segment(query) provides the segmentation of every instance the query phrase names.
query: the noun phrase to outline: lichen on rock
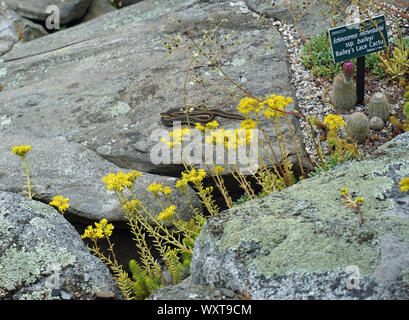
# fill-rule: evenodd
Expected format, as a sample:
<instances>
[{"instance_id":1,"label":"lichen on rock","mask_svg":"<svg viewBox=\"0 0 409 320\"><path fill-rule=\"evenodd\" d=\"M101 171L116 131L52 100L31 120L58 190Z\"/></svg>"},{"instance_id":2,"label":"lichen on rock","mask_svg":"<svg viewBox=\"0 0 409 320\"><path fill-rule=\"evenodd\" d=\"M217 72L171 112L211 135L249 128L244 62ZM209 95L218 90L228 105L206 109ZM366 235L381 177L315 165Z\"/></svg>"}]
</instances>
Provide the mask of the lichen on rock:
<instances>
[{"instance_id":1,"label":"lichen on rock","mask_svg":"<svg viewBox=\"0 0 409 320\"><path fill-rule=\"evenodd\" d=\"M256 299L408 299L409 292L399 279L403 276L403 271L409 268L409 215L407 209L408 195L399 190L398 181L409 174L409 135L404 133L379 149L371 158L347 162L335 168L263 198L245 203L208 220L204 226L195 245L191 268L193 283L224 287L243 292L247 285L251 296ZM347 187L353 198L362 197L366 200L361 209L365 221L361 228L356 210L345 207L339 189ZM348 270L352 267L359 271L359 288L348 289L346 284L349 278Z\"/></svg>"}]
</instances>

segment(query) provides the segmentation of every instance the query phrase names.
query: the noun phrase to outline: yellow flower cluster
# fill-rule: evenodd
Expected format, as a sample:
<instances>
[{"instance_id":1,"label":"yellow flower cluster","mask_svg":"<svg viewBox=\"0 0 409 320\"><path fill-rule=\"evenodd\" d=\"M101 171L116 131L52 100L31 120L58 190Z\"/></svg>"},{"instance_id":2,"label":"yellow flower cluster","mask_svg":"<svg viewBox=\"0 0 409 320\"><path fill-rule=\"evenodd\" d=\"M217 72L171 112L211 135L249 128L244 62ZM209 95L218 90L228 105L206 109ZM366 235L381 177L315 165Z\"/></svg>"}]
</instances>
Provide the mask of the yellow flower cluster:
<instances>
[{"instance_id":1,"label":"yellow flower cluster","mask_svg":"<svg viewBox=\"0 0 409 320\"><path fill-rule=\"evenodd\" d=\"M346 196L348 193L348 188L341 188L341 194L342 196Z\"/></svg>"},{"instance_id":2,"label":"yellow flower cluster","mask_svg":"<svg viewBox=\"0 0 409 320\"><path fill-rule=\"evenodd\" d=\"M134 210L139 208L141 204L141 201L140 201L136 199L129 201L122 205L122 209L125 211L132 212Z\"/></svg>"},{"instance_id":3,"label":"yellow flower cluster","mask_svg":"<svg viewBox=\"0 0 409 320\"><path fill-rule=\"evenodd\" d=\"M169 245L166 252L166 256L170 257L175 256L173 257L177 257L177 255L180 250L181 249L176 248L172 249Z\"/></svg>"},{"instance_id":4,"label":"yellow flower cluster","mask_svg":"<svg viewBox=\"0 0 409 320\"><path fill-rule=\"evenodd\" d=\"M323 123L327 125L329 130L332 131L336 131L344 125L345 123L341 116L330 114L324 119Z\"/></svg>"},{"instance_id":5,"label":"yellow flower cluster","mask_svg":"<svg viewBox=\"0 0 409 320\"><path fill-rule=\"evenodd\" d=\"M245 115L247 115L251 112L256 112L256 113L262 110L263 108L264 107L258 103L260 102L256 99L248 97L242 98L237 108L239 112L240 112Z\"/></svg>"},{"instance_id":6,"label":"yellow flower cluster","mask_svg":"<svg viewBox=\"0 0 409 320\"><path fill-rule=\"evenodd\" d=\"M225 148L230 149L236 149L240 146L249 145L254 138L254 134L253 130L249 129L245 129L225 130L223 128L216 131L212 131L209 136L208 134L205 138L206 143L211 144L215 144L224 145Z\"/></svg>"},{"instance_id":7,"label":"yellow flower cluster","mask_svg":"<svg viewBox=\"0 0 409 320\"><path fill-rule=\"evenodd\" d=\"M257 122L250 119L246 119L241 122L240 127L243 129L253 129L257 127Z\"/></svg>"},{"instance_id":8,"label":"yellow flower cluster","mask_svg":"<svg viewBox=\"0 0 409 320\"><path fill-rule=\"evenodd\" d=\"M169 187L165 186L164 188L162 184L159 184L153 183L147 187L148 191L152 192L156 197L160 191L161 192L166 195L169 195L172 191L173 190Z\"/></svg>"},{"instance_id":9,"label":"yellow flower cluster","mask_svg":"<svg viewBox=\"0 0 409 320\"><path fill-rule=\"evenodd\" d=\"M243 98L240 102L237 108L242 114L247 115L251 112L257 113L262 111L265 117L270 118L276 117L280 117L284 115L280 110L284 111L289 104L293 102L292 97L285 97L278 95L270 94L272 95L267 96L265 100L258 99L247 97Z\"/></svg>"},{"instance_id":10,"label":"yellow flower cluster","mask_svg":"<svg viewBox=\"0 0 409 320\"><path fill-rule=\"evenodd\" d=\"M287 106L294 101L292 99L291 97L284 97L280 95L275 95L273 94L269 96L261 103L267 108L263 111L264 117L269 118L280 117L284 115L283 113L278 110L282 110L284 111Z\"/></svg>"},{"instance_id":11,"label":"yellow flower cluster","mask_svg":"<svg viewBox=\"0 0 409 320\"><path fill-rule=\"evenodd\" d=\"M224 168L220 166L216 166L215 168L214 166L214 170L216 174L220 175L224 170Z\"/></svg>"},{"instance_id":12,"label":"yellow flower cluster","mask_svg":"<svg viewBox=\"0 0 409 320\"><path fill-rule=\"evenodd\" d=\"M200 123L196 123L195 126L196 129L201 131L204 132L207 130L213 130L217 128L218 128L219 125L217 121L216 120L212 120L214 121L209 122L204 125L203 125Z\"/></svg>"},{"instance_id":13,"label":"yellow flower cluster","mask_svg":"<svg viewBox=\"0 0 409 320\"><path fill-rule=\"evenodd\" d=\"M54 197L53 198L53 202L52 200L49 204L56 207L60 212L62 214L64 214L67 208L68 210L69 206L69 203L68 205L69 198L65 198L62 196L56 196Z\"/></svg>"},{"instance_id":14,"label":"yellow flower cluster","mask_svg":"<svg viewBox=\"0 0 409 320\"><path fill-rule=\"evenodd\" d=\"M107 189L109 190L113 190L122 192L125 186L126 187L131 188L135 182L136 178L142 175L142 173L138 172L135 169L127 174L123 173L124 172L119 172L116 174L111 173L107 176L102 178L103 182L107 185Z\"/></svg>"},{"instance_id":15,"label":"yellow flower cluster","mask_svg":"<svg viewBox=\"0 0 409 320\"><path fill-rule=\"evenodd\" d=\"M191 134L190 128L186 127L182 129L178 128L168 133L171 139L172 140L170 140L166 138L161 138L160 141L164 143L169 147L172 148L176 146L179 146L183 141L184 143L184 136L190 136Z\"/></svg>"},{"instance_id":16,"label":"yellow flower cluster","mask_svg":"<svg viewBox=\"0 0 409 320\"><path fill-rule=\"evenodd\" d=\"M409 177L404 177L404 179L403 177L399 183L400 187L400 189L402 192L407 191L409 191Z\"/></svg>"},{"instance_id":17,"label":"yellow flower cluster","mask_svg":"<svg viewBox=\"0 0 409 320\"><path fill-rule=\"evenodd\" d=\"M31 145L22 145L18 146L13 146L11 153L16 154L16 155L21 157L24 158L28 152L32 149Z\"/></svg>"},{"instance_id":18,"label":"yellow flower cluster","mask_svg":"<svg viewBox=\"0 0 409 320\"><path fill-rule=\"evenodd\" d=\"M108 237L112 235L112 231L115 227L111 224L108 224L108 223L107 219L101 219L99 223L95 221L95 228L91 227L93 226L88 226L84 233L81 237L83 239L88 238L92 240L93 241L95 241L104 237Z\"/></svg>"},{"instance_id":19,"label":"yellow flower cluster","mask_svg":"<svg viewBox=\"0 0 409 320\"><path fill-rule=\"evenodd\" d=\"M349 191L348 188L341 188L341 195L346 198L349 203L362 204L364 203L364 197L357 197L353 202L349 195Z\"/></svg>"},{"instance_id":20,"label":"yellow flower cluster","mask_svg":"<svg viewBox=\"0 0 409 320\"><path fill-rule=\"evenodd\" d=\"M355 203L358 204L363 204L364 202L364 198L363 197L359 197L355 199Z\"/></svg>"},{"instance_id":21,"label":"yellow flower cluster","mask_svg":"<svg viewBox=\"0 0 409 320\"><path fill-rule=\"evenodd\" d=\"M177 188L181 188L185 187L188 183L189 182L196 183L201 182L206 175L206 172L202 169L197 170L193 168L188 172L182 172L182 178L177 181L176 186Z\"/></svg>"},{"instance_id":22,"label":"yellow flower cluster","mask_svg":"<svg viewBox=\"0 0 409 320\"><path fill-rule=\"evenodd\" d=\"M167 220L171 219L171 218L174 214L175 209L176 209L175 205L170 205L170 206L160 213L159 214L157 218L157 220L161 221L163 220Z\"/></svg>"},{"instance_id":23,"label":"yellow flower cluster","mask_svg":"<svg viewBox=\"0 0 409 320\"><path fill-rule=\"evenodd\" d=\"M151 192L155 195L156 195L162 190L163 186L164 185L160 184L152 183L152 184L148 186L147 190Z\"/></svg>"}]
</instances>

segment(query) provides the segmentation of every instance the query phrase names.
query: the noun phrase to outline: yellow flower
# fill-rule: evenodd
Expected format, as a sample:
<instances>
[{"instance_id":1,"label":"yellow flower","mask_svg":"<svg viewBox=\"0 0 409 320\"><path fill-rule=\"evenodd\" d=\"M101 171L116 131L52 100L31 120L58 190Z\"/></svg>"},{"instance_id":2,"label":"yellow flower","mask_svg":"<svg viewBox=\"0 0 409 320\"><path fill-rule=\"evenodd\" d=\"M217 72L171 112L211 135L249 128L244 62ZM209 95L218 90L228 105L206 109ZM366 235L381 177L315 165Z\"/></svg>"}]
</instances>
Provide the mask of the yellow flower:
<instances>
[{"instance_id":1,"label":"yellow flower","mask_svg":"<svg viewBox=\"0 0 409 320\"><path fill-rule=\"evenodd\" d=\"M255 130L251 129L242 129L238 130L236 129L235 131L237 135L239 140L243 140L243 141L238 143L239 145L243 145L245 144L249 145L253 140L254 138Z\"/></svg>"},{"instance_id":2,"label":"yellow flower","mask_svg":"<svg viewBox=\"0 0 409 320\"><path fill-rule=\"evenodd\" d=\"M219 175L220 174L224 171L224 168L220 166L216 166L214 169L215 173Z\"/></svg>"},{"instance_id":3,"label":"yellow flower","mask_svg":"<svg viewBox=\"0 0 409 320\"><path fill-rule=\"evenodd\" d=\"M277 96L273 94L269 96L261 103L267 107L263 112L264 116L267 118L280 117L284 115L283 113L278 110L282 110L284 111L287 106L294 101L292 99L291 97L286 97L286 98L280 95Z\"/></svg>"},{"instance_id":4,"label":"yellow flower","mask_svg":"<svg viewBox=\"0 0 409 320\"><path fill-rule=\"evenodd\" d=\"M212 130L218 128L219 125L217 121L215 120L212 121L208 123L206 123L205 128L207 130Z\"/></svg>"},{"instance_id":5,"label":"yellow flower","mask_svg":"<svg viewBox=\"0 0 409 320\"><path fill-rule=\"evenodd\" d=\"M169 133L169 136L173 138L183 137L185 136L189 136L191 133L190 129L187 127L183 128L178 128Z\"/></svg>"},{"instance_id":6,"label":"yellow flower","mask_svg":"<svg viewBox=\"0 0 409 320\"><path fill-rule=\"evenodd\" d=\"M102 178L103 182L107 185L107 189L110 190L123 191L124 187L131 187L137 176L142 174L133 171L129 174L126 174L122 172L118 172L117 174L113 174L111 173L107 176Z\"/></svg>"},{"instance_id":7,"label":"yellow flower","mask_svg":"<svg viewBox=\"0 0 409 320\"><path fill-rule=\"evenodd\" d=\"M344 196L348 194L348 188L341 188L341 195Z\"/></svg>"},{"instance_id":8,"label":"yellow flower","mask_svg":"<svg viewBox=\"0 0 409 320\"><path fill-rule=\"evenodd\" d=\"M237 108L239 112L240 112L245 115L249 114L250 112L258 110L256 107L259 103L257 99L252 98L248 97L244 97L240 102Z\"/></svg>"},{"instance_id":9,"label":"yellow flower","mask_svg":"<svg viewBox=\"0 0 409 320\"><path fill-rule=\"evenodd\" d=\"M56 196L54 197L53 198L53 202L52 200L49 204L56 207L60 212L63 215L68 207L69 207L68 200L69 202L69 198L63 198L63 196Z\"/></svg>"},{"instance_id":10,"label":"yellow flower","mask_svg":"<svg viewBox=\"0 0 409 320\"><path fill-rule=\"evenodd\" d=\"M182 179L177 180L176 184L176 188L180 188L182 189L187 185L188 181L182 177Z\"/></svg>"},{"instance_id":11,"label":"yellow flower","mask_svg":"<svg viewBox=\"0 0 409 320\"><path fill-rule=\"evenodd\" d=\"M168 147L173 148L174 145L172 141L171 143L168 139L164 138L161 138L160 141L166 144Z\"/></svg>"},{"instance_id":12,"label":"yellow flower","mask_svg":"<svg viewBox=\"0 0 409 320\"><path fill-rule=\"evenodd\" d=\"M355 199L355 203L358 204L363 204L364 202L364 198L363 197L359 197Z\"/></svg>"},{"instance_id":13,"label":"yellow flower","mask_svg":"<svg viewBox=\"0 0 409 320\"><path fill-rule=\"evenodd\" d=\"M91 227L93 226L88 226L84 233L81 237L82 239L87 238L92 239L90 240L95 241L99 239L104 237L108 237L112 235L112 231L115 227L111 224L108 224L108 223L107 219L101 219L99 223L95 221L95 228Z\"/></svg>"},{"instance_id":14,"label":"yellow flower","mask_svg":"<svg viewBox=\"0 0 409 320\"><path fill-rule=\"evenodd\" d=\"M122 205L122 209L126 211L132 212L133 210L138 209L141 204L141 201L140 201L136 199L129 201Z\"/></svg>"},{"instance_id":15,"label":"yellow flower","mask_svg":"<svg viewBox=\"0 0 409 320\"><path fill-rule=\"evenodd\" d=\"M209 136L208 134L205 139L206 143L211 144L224 144L226 133L230 130L225 131L222 127L222 129L216 131L212 131Z\"/></svg>"},{"instance_id":16,"label":"yellow flower","mask_svg":"<svg viewBox=\"0 0 409 320\"><path fill-rule=\"evenodd\" d=\"M174 215L175 207L176 209L175 205L171 205L163 211L158 215L157 220L161 221L163 220L167 220L171 218Z\"/></svg>"},{"instance_id":17,"label":"yellow flower","mask_svg":"<svg viewBox=\"0 0 409 320\"><path fill-rule=\"evenodd\" d=\"M240 127L244 129L253 129L257 127L257 122L250 119L246 119L241 122Z\"/></svg>"},{"instance_id":18,"label":"yellow flower","mask_svg":"<svg viewBox=\"0 0 409 320\"><path fill-rule=\"evenodd\" d=\"M170 187L164 186L162 190L163 194L168 195L171 193L172 193L172 189Z\"/></svg>"},{"instance_id":19,"label":"yellow flower","mask_svg":"<svg viewBox=\"0 0 409 320\"><path fill-rule=\"evenodd\" d=\"M196 123L195 125L195 129L199 130L203 132L206 130L205 126L204 126L200 123Z\"/></svg>"},{"instance_id":20,"label":"yellow flower","mask_svg":"<svg viewBox=\"0 0 409 320\"><path fill-rule=\"evenodd\" d=\"M31 145L22 145L18 146L14 146L11 151L14 154L23 158L25 157L29 150L30 151L32 149Z\"/></svg>"},{"instance_id":21,"label":"yellow flower","mask_svg":"<svg viewBox=\"0 0 409 320\"><path fill-rule=\"evenodd\" d=\"M103 238L104 234L103 236L102 230L95 228L91 227L93 226L88 226L87 229L86 228L83 235L81 235L82 240L83 239L88 238L92 240L93 241L95 241L101 238Z\"/></svg>"},{"instance_id":22,"label":"yellow flower","mask_svg":"<svg viewBox=\"0 0 409 320\"><path fill-rule=\"evenodd\" d=\"M341 116L330 114L324 119L323 123L327 125L329 130L331 131L335 131L342 127L344 125L344 121Z\"/></svg>"},{"instance_id":23,"label":"yellow flower","mask_svg":"<svg viewBox=\"0 0 409 320\"><path fill-rule=\"evenodd\" d=\"M161 138L160 141L166 144L168 147L173 148L180 145L180 144L184 142L184 138L185 136L189 136L191 133L190 128L186 127L182 129L178 128L168 133L171 140L170 140L166 138Z\"/></svg>"},{"instance_id":24,"label":"yellow flower","mask_svg":"<svg viewBox=\"0 0 409 320\"><path fill-rule=\"evenodd\" d=\"M177 255L180 250L176 248L172 249L171 248L169 245L166 252L166 256L169 257L177 257Z\"/></svg>"},{"instance_id":25,"label":"yellow flower","mask_svg":"<svg viewBox=\"0 0 409 320\"><path fill-rule=\"evenodd\" d=\"M152 184L148 186L147 190L151 192L156 196L157 196L160 191L161 193L163 189L163 185L161 184L152 183Z\"/></svg>"},{"instance_id":26,"label":"yellow flower","mask_svg":"<svg viewBox=\"0 0 409 320\"><path fill-rule=\"evenodd\" d=\"M400 187L401 185L400 189L402 192L407 191L409 190L409 177L404 177L404 179L403 177L399 183Z\"/></svg>"},{"instance_id":27,"label":"yellow flower","mask_svg":"<svg viewBox=\"0 0 409 320\"><path fill-rule=\"evenodd\" d=\"M222 145L228 149L235 149L239 146L242 146L250 143L254 137L254 133L252 129L235 129L234 131L230 130L226 130L222 129L216 131L212 131L209 136L208 134L205 139L206 143L211 144Z\"/></svg>"},{"instance_id":28,"label":"yellow flower","mask_svg":"<svg viewBox=\"0 0 409 320\"><path fill-rule=\"evenodd\" d=\"M128 181L132 183L130 184L134 184L134 181L135 183L137 177L142 176L142 173L135 170L132 171L127 174Z\"/></svg>"},{"instance_id":29,"label":"yellow flower","mask_svg":"<svg viewBox=\"0 0 409 320\"><path fill-rule=\"evenodd\" d=\"M206 172L202 169L200 169L197 171L194 169L192 169L189 174L189 181L193 182L193 183L202 181L205 176L206 176Z\"/></svg>"},{"instance_id":30,"label":"yellow flower","mask_svg":"<svg viewBox=\"0 0 409 320\"><path fill-rule=\"evenodd\" d=\"M186 172L182 172L182 178L177 181L176 183L176 187L179 188L183 188L189 183L187 182L197 183L201 182L206 175L206 172L202 169L197 170L193 168L190 171Z\"/></svg>"}]
</instances>

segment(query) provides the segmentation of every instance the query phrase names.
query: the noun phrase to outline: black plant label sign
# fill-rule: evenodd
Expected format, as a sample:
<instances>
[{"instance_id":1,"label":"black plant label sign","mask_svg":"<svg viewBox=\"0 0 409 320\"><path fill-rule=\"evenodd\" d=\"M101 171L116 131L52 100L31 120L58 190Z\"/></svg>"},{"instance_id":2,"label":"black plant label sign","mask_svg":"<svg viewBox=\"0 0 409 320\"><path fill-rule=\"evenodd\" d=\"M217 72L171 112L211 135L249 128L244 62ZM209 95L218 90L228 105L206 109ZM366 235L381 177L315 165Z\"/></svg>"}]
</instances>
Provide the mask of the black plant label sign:
<instances>
[{"instance_id":1,"label":"black plant label sign","mask_svg":"<svg viewBox=\"0 0 409 320\"><path fill-rule=\"evenodd\" d=\"M352 58L360 57L386 49L389 45L389 43L386 24L384 15L383 15L358 23L350 24L330 29L329 28L329 33L333 57L335 63L353 59Z\"/></svg>"}]
</instances>

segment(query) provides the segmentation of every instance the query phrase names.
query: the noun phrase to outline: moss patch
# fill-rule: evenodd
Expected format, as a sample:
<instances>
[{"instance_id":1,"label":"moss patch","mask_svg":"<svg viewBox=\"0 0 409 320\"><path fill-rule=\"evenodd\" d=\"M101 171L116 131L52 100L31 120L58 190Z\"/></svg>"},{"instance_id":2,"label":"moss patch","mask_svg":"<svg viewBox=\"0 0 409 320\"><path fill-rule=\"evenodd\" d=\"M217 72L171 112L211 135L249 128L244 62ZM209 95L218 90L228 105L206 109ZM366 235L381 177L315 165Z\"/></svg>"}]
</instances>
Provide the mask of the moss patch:
<instances>
[{"instance_id":1,"label":"moss patch","mask_svg":"<svg viewBox=\"0 0 409 320\"><path fill-rule=\"evenodd\" d=\"M61 269L66 266L71 265L75 262L75 257L70 254L65 248L55 248L44 242L34 247L32 251L28 252L15 246L8 248L0 257L0 266L3 266L0 270L0 287L10 288L11 287L16 287L24 284L26 285L32 283L37 280L46 269L51 266Z\"/></svg>"},{"instance_id":2,"label":"moss patch","mask_svg":"<svg viewBox=\"0 0 409 320\"><path fill-rule=\"evenodd\" d=\"M239 257L237 261L247 268L254 264L258 273L266 277L279 276L296 272L326 272L343 270L350 265L358 266L362 276L368 276L375 270L380 258L379 238L385 234L391 234L405 241L409 241L409 220L395 215L385 216L383 212L394 208L394 199L390 199L386 196L397 184L391 177L385 175L391 168L407 174L409 170L408 164L398 159L392 162L378 159L377 161L367 160L363 163L353 162L347 163L331 171L301 182L283 191L255 201L251 201L229 211L221 218L216 218L209 224L210 228L209 232L204 231L200 241L213 242L216 235L219 239L218 247L221 253L231 250ZM360 229L360 217L354 209L347 208L340 193L340 189L347 187L352 198L365 197L365 202L361 207L365 222ZM259 251L255 253L247 254L252 251ZM245 250L245 255L239 254Z\"/></svg>"},{"instance_id":3,"label":"moss patch","mask_svg":"<svg viewBox=\"0 0 409 320\"><path fill-rule=\"evenodd\" d=\"M48 205L45 204L38 201L26 201L21 203L21 206L34 211L45 218L50 218L60 214L59 212L55 210L52 206Z\"/></svg>"}]
</instances>

